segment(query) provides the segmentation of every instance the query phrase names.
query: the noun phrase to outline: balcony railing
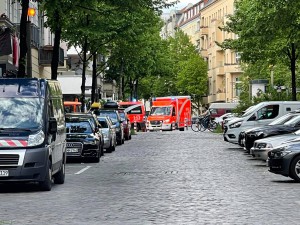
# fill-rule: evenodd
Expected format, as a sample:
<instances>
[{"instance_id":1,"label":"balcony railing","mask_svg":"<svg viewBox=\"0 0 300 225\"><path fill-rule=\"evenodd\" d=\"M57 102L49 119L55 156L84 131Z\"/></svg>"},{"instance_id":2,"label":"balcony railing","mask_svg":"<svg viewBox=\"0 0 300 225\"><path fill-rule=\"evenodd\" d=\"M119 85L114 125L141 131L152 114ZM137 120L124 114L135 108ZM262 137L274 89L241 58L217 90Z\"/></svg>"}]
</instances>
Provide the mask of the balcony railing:
<instances>
[{"instance_id":1,"label":"balcony railing","mask_svg":"<svg viewBox=\"0 0 300 225\"><path fill-rule=\"evenodd\" d=\"M242 72L241 67L240 65L236 63L234 64L229 64L225 63L224 66L224 72L227 73L238 73Z\"/></svg>"},{"instance_id":2,"label":"balcony railing","mask_svg":"<svg viewBox=\"0 0 300 225\"><path fill-rule=\"evenodd\" d=\"M208 27L207 26L203 26L201 27L200 28L200 36L207 35L208 35Z\"/></svg>"},{"instance_id":3,"label":"balcony railing","mask_svg":"<svg viewBox=\"0 0 300 225\"><path fill-rule=\"evenodd\" d=\"M51 64L53 53L53 46L44 46L39 49L39 65L46 66L51 66ZM64 50L61 48L59 48L59 66L64 66Z\"/></svg>"},{"instance_id":4,"label":"balcony railing","mask_svg":"<svg viewBox=\"0 0 300 225\"><path fill-rule=\"evenodd\" d=\"M31 39L31 46L37 48L41 47L40 46L40 28L34 24L32 23L30 23ZM20 34L20 24L16 24L17 30Z\"/></svg>"}]
</instances>

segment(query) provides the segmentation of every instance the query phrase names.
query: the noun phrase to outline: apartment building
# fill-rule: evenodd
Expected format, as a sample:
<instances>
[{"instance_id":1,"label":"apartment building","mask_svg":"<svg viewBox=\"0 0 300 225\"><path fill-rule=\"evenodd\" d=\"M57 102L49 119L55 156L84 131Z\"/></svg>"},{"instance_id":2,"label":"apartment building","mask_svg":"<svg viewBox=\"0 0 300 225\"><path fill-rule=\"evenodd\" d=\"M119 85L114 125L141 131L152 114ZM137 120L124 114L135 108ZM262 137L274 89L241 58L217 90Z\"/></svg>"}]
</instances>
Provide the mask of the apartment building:
<instances>
[{"instance_id":1,"label":"apartment building","mask_svg":"<svg viewBox=\"0 0 300 225\"><path fill-rule=\"evenodd\" d=\"M31 77L51 78L51 63L54 40L54 35L51 33L49 28L44 27L45 17L41 15L38 9L38 3L30 1L28 6L35 9L35 16L28 16L27 28L29 40L30 50L27 55L26 73ZM7 55L0 56L0 76L15 76L18 67L19 37L19 29L22 9L18 1L12 0L2 0L0 3L0 13L1 17L0 22L0 26L2 29L9 29L12 40L13 40L12 53ZM65 59L67 48L65 43L61 43L59 59L59 66L65 66Z\"/></svg>"},{"instance_id":2,"label":"apartment building","mask_svg":"<svg viewBox=\"0 0 300 225\"><path fill-rule=\"evenodd\" d=\"M35 9L35 15L31 17L28 16L27 28L28 42L30 42L26 44L30 45L30 49L27 54L27 59L26 72L29 77L46 78L51 79L51 64L53 52L54 40L54 34L50 32L50 29L45 27L44 22L48 19L40 13L37 2L29 1L29 7ZM22 9L20 3L14 0L0 0L0 36L4 32L8 32L4 43L4 39L0 37L0 77L16 77L18 69L19 51L19 29ZM69 100L73 100L81 94L82 70L82 63L80 58L77 53L68 55L67 48L67 43L61 41L59 53L59 58L58 79L61 83L63 91L64 97ZM96 98L107 98L116 100L118 96L116 93L116 81L111 82L103 80L99 74L97 79L96 94ZM92 66L89 65L86 72L86 95L88 99L91 95L92 75ZM1 52L1 50L4 45L5 52Z\"/></svg>"},{"instance_id":3,"label":"apartment building","mask_svg":"<svg viewBox=\"0 0 300 225\"><path fill-rule=\"evenodd\" d=\"M234 14L234 0L209 0L205 2L204 8L201 11L200 34L200 47L202 56L207 59L208 65L208 76L209 80L208 85L208 95L206 99L207 103L218 102L233 102L238 101L239 91L238 89L239 77L242 73L239 62L240 58L238 53L228 49L224 50L217 45L216 42L222 43L226 38L236 38L235 34L222 31L218 28L224 26L228 20L227 15Z\"/></svg>"},{"instance_id":4,"label":"apartment building","mask_svg":"<svg viewBox=\"0 0 300 225\"><path fill-rule=\"evenodd\" d=\"M164 22L163 28L161 30L160 34L161 38L166 39L170 37L175 37L175 35L177 27L178 21L180 18L182 14L181 10L171 10L169 14L164 16L162 16L162 18Z\"/></svg>"},{"instance_id":5,"label":"apartment building","mask_svg":"<svg viewBox=\"0 0 300 225\"><path fill-rule=\"evenodd\" d=\"M193 5L194 4L189 4L183 9L182 10L182 15L179 20L178 23L177 27L190 37L190 41L196 46L199 51L200 49L200 40L199 36L200 28L200 13L201 11L204 7L204 0L202 0L197 3Z\"/></svg>"},{"instance_id":6,"label":"apartment building","mask_svg":"<svg viewBox=\"0 0 300 225\"><path fill-rule=\"evenodd\" d=\"M234 102L238 101L239 95L238 82L239 84L239 77L242 73L240 65L240 58L238 53L231 50L224 50L219 47L216 42L222 43L226 38L235 38L235 34L225 32L220 30L219 27L222 27L228 20L227 15L234 14L234 0L201 0L195 4L189 4L181 10L182 15L178 21L177 27L186 33L190 37L190 41L196 46L200 54L208 64L208 90L207 97L203 97L203 103L208 104L215 102Z\"/></svg>"}]
</instances>

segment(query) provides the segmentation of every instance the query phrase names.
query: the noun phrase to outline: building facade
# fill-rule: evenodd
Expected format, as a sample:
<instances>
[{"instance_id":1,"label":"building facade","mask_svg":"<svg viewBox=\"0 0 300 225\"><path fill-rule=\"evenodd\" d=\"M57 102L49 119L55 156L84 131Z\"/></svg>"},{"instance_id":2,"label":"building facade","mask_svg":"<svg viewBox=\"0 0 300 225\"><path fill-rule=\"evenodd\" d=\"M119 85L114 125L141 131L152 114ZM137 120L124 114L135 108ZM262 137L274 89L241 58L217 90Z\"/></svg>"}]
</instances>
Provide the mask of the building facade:
<instances>
[{"instance_id":1,"label":"building facade","mask_svg":"<svg viewBox=\"0 0 300 225\"><path fill-rule=\"evenodd\" d=\"M240 65L240 58L238 53L228 49L224 50L215 43L222 43L225 39L232 38L236 38L235 34L226 32L221 30L220 27L224 26L228 20L227 15L234 14L234 0L201 0L194 5L190 4L181 11L182 15L178 21L177 27L189 36L191 43L193 43L199 51L200 54L208 64L208 90L207 97L203 97L203 104L209 104L215 102L236 102L239 98L239 90L238 88L239 78L242 73Z\"/></svg>"},{"instance_id":2,"label":"building facade","mask_svg":"<svg viewBox=\"0 0 300 225\"><path fill-rule=\"evenodd\" d=\"M28 40L27 45L29 45L30 49L27 54L27 59L26 72L29 77L51 78L51 64L54 40L54 35L51 33L49 28L44 27L45 18L39 11L37 2L29 1L29 7L35 9L35 15L31 17L28 16L27 27L27 34ZM18 68L19 40L19 29L22 9L19 2L12 0L2 0L0 3L0 13L1 17L0 22L0 27L5 28L9 28L12 40L12 53L7 55L0 56L0 76L15 76ZM65 66L65 59L67 48L66 43L61 43L59 59L59 66Z\"/></svg>"},{"instance_id":3,"label":"building facade","mask_svg":"<svg viewBox=\"0 0 300 225\"><path fill-rule=\"evenodd\" d=\"M240 58L238 53L228 49L224 50L217 45L217 42L221 43L226 39L230 38L232 39L236 38L234 34L223 31L219 28L224 26L228 20L227 15L234 14L234 0L211 0L205 2L205 6L201 11L200 34L200 47L202 56L207 59L208 65L208 76L209 80L208 85L208 95L206 99L207 103L218 102L234 102L238 101L239 91L238 89L239 77L242 73L239 60Z\"/></svg>"}]
</instances>

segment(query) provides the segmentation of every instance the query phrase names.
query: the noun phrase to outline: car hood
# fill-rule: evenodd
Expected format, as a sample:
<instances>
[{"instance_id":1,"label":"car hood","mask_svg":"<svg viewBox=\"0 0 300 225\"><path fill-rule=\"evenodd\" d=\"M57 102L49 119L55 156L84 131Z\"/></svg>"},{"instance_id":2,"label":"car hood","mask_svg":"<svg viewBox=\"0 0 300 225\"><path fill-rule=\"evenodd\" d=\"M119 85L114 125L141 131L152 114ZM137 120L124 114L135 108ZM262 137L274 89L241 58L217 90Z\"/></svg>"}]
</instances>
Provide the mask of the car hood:
<instances>
[{"instance_id":1,"label":"car hood","mask_svg":"<svg viewBox=\"0 0 300 225\"><path fill-rule=\"evenodd\" d=\"M240 121L244 121L244 119L242 118L236 117L231 118L229 121L228 119L230 118L226 119L224 120L227 121L226 125L233 124Z\"/></svg>"},{"instance_id":2,"label":"car hood","mask_svg":"<svg viewBox=\"0 0 300 225\"><path fill-rule=\"evenodd\" d=\"M299 135L291 134L286 134L284 135L279 135L275 137L271 137L265 138L255 141L257 143L267 143L272 144L273 147L277 146L283 143L288 141L293 140L300 137Z\"/></svg>"},{"instance_id":3,"label":"car hood","mask_svg":"<svg viewBox=\"0 0 300 225\"><path fill-rule=\"evenodd\" d=\"M247 131L247 135L251 135L260 134L259 136L264 137L270 136L290 133L295 131L299 129L300 128L297 128L285 125L269 125L262 127L258 127L255 129L249 130Z\"/></svg>"},{"instance_id":4,"label":"car hood","mask_svg":"<svg viewBox=\"0 0 300 225\"><path fill-rule=\"evenodd\" d=\"M97 137L93 134L79 133L68 133L66 136L67 139L93 139Z\"/></svg>"}]
</instances>

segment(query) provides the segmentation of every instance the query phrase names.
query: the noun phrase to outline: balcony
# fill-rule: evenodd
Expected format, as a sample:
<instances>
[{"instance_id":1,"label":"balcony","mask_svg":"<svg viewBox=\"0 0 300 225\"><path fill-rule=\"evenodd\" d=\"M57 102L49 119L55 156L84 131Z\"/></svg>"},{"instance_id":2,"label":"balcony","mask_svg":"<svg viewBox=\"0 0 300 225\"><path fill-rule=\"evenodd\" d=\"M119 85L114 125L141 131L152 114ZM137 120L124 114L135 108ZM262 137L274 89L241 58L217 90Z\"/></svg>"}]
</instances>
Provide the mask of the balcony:
<instances>
[{"instance_id":1,"label":"balcony","mask_svg":"<svg viewBox=\"0 0 300 225\"><path fill-rule=\"evenodd\" d=\"M236 64L229 64L225 63L224 66L224 72L227 73L241 73L242 71L240 65L235 63Z\"/></svg>"},{"instance_id":2,"label":"balcony","mask_svg":"<svg viewBox=\"0 0 300 225\"><path fill-rule=\"evenodd\" d=\"M40 46L40 28L34 24L32 23L30 23L26 25L30 25L30 28L27 29L30 29L31 42L31 46L37 48L37 50ZM17 30L19 34L20 32L20 24L16 24Z\"/></svg>"},{"instance_id":3,"label":"balcony","mask_svg":"<svg viewBox=\"0 0 300 225\"><path fill-rule=\"evenodd\" d=\"M216 67L215 70L215 74L219 76L225 75L224 68L223 66L219 67Z\"/></svg>"},{"instance_id":4,"label":"balcony","mask_svg":"<svg viewBox=\"0 0 300 225\"><path fill-rule=\"evenodd\" d=\"M224 102L226 100L225 97L226 94L224 93L216 93L218 94L213 94L209 95L207 101L209 102L207 103L220 102Z\"/></svg>"},{"instance_id":5,"label":"balcony","mask_svg":"<svg viewBox=\"0 0 300 225\"><path fill-rule=\"evenodd\" d=\"M200 53L202 57L207 58L208 58L208 53L207 49L200 49Z\"/></svg>"},{"instance_id":6,"label":"balcony","mask_svg":"<svg viewBox=\"0 0 300 225\"><path fill-rule=\"evenodd\" d=\"M203 26L201 27L200 28L200 36L208 35L208 26Z\"/></svg>"},{"instance_id":7,"label":"balcony","mask_svg":"<svg viewBox=\"0 0 300 225\"><path fill-rule=\"evenodd\" d=\"M39 49L39 65L44 66L51 66L51 64L53 53L53 46L44 46ZM61 48L59 48L59 66L64 66L64 50Z\"/></svg>"}]
</instances>

